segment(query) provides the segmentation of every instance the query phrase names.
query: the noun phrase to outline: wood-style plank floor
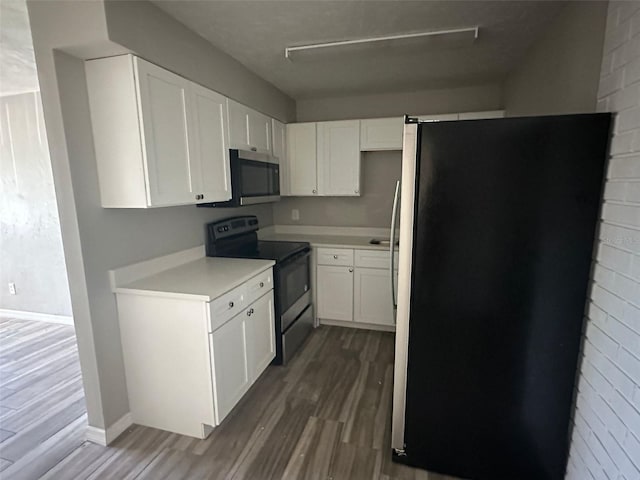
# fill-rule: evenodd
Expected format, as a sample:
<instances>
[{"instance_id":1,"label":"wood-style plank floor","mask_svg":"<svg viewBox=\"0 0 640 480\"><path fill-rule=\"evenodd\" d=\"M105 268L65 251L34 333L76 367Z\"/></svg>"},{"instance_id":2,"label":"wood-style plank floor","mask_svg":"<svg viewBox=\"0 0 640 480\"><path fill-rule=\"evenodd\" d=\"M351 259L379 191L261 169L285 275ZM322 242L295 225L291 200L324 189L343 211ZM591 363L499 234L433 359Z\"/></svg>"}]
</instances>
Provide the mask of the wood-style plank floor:
<instances>
[{"instance_id":1,"label":"wood-style plank floor","mask_svg":"<svg viewBox=\"0 0 640 480\"><path fill-rule=\"evenodd\" d=\"M390 456L390 420L393 366L393 334L325 326L315 331L299 354L285 367L269 367L227 419L205 441L134 425L108 448L84 441L86 418L74 335L72 327L6 319L0 321L0 406L0 478L23 479L240 479L263 480L273 479L390 480L454 480L446 477L392 463Z\"/></svg>"}]
</instances>

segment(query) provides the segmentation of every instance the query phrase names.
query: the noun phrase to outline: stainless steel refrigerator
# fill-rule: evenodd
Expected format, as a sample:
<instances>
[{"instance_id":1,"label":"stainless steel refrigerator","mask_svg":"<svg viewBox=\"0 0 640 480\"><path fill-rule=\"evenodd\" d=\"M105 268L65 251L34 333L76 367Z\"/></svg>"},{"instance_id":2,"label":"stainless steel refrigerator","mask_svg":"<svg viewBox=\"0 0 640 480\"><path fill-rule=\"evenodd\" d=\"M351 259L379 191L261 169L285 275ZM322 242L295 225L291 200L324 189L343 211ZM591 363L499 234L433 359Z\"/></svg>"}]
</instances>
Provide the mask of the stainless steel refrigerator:
<instances>
[{"instance_id":1,"label":"stainless steel refrigerator","mask_svg":"<svg viewBox=\"0 0 640 480\"><path fill-rule=\"evenodd\" d=\"M599 210L611 120L609 114L574 115L421 123L408 118L405 126L400 217L399 269L392 435L393 460L438 472L470 479L563 479L570 439L572 407L591 262Z\"/></svg>"}]
</instances>

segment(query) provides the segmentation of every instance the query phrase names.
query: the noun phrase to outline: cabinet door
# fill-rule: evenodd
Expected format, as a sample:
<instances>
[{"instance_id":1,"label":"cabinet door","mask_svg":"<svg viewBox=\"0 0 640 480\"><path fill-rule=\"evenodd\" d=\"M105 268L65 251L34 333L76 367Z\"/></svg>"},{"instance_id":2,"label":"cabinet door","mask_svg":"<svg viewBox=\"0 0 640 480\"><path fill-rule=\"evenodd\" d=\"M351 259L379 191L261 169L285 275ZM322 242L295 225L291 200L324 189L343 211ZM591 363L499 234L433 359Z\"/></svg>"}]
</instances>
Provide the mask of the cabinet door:
<instances>
[{"instance_id":1,"label":"cabinet door","mask_svg":"<svg viewBox=\"0 0 640 480\"><path fill-rule=\"evenodd\" d=\"M394 150L402 150L403 144L403 136L404 122L402 117L393 117L395 118L365 119L360 121L360 150L365 151Z\"/></svg>"},{"instance_id":2,"label":"cabinet door","mask_svg":"<svg viewBox=\"0 0 640 480\"><path fill-rule=\"evenodd\" d=\"M274 119L271 119L272 129L272 155L282 163L286 163L284 159L286 152L286 132L284 124Z\"/></svg>"},{"instance_id":3,"label":"cabinet door","mask_svg":"<svg viewBox=\"0 0 640 480\"><path fill-rule=\"evenodd\" d=\"M318 190L320 195L333 196L360 196L360 127L358 119L351 121L321 122L317 124L318 143L317 147L318 177Z\"/></svg>"},{"instance_id":4,"label":"cabinet door","mask_svg":"<svg viewBox=\"0 0 640 480\"><path fill-rule=\"evenodd\" d=\"M228 127L227 110L227 101L225 97L217 93L193 83L192 82L189 106L191 113L188 128L190 135L192 157L191 168L193 194L204 196L198 200L202 202L225 201L231 199L231 187L229 154L226 136Z\"/></svg>"},{"instance_id":5,"label":"cabinet door","mask_svg":"<svg viewBox=\"0 0 640 480\"><path fill-rule=\"evenodd\" d=\"M316 123L286 124L286 143L287 147L286 158L286 167L288 182L288 189L289 195L296 196L310 196L317 195L317 181L316 158L317 154L316 141Z\"/></svg>"},{"instance_id":6,"label":"cabinet door","mask_svg":"<svg viewBox=\"0 0 640 480\"><path fill-rule=\"evenodd\" d=\"M249 108L247 108L248 141L250 148L250 150L267 154L272 154L271 145L271 118Z\"/></svg>"},{"instance_id":7,"label":"cabinet door","mask_svg":"<svg viewBox=\"0 0 640 480\"><path fill-rule=\"evenodd\" d=\"M275 337L274 312L273 291L271 291L252 304L245 312L246 317L245 321L246 325L246 345L248 364L248 369L250 382L253 382L264 370L268 366L275 356Z\"/></svg>"},{"instance_id":8,"label":"cabinet door","mask_svg":"<svg viewBox=\"0 0 640 480\"><path fill-rule=\"evenodd\" d=\"M234 100L228 99L228 111L229 133L229 148L246 150L250 150L248 135L249 135L248 118L248 108Z\"/></svg>"},{"instance_id":9,"label":"cabinet door","mask_svg":"<svg viewBox=\"0 0 640 480\"><path fill-rule=\"evenodd\" d=\"M280 194L283 196L289 195L289 188L288 169L286 157L286 129L284 124L272 118L272 144L273 156L277 159L280 164Z\"/></svg>"},{"instance_id":10,"label":"cabinet door","mask_svg":"<svg viewBox=\"0 0 640 480\"><path fill-rule=\"evenodd\" d=\"M135 59L140 104L139 117L143 127L144 139L143 146L145 153L145 168L148 181L148 202L150 206L159 206L195 203L190 172L190 156L187 129L187 101L189 82L181 77L138 58Z\"/></svg>"},{"instance_id":11,"label":"cabinet door","mask_svg":"<svg viewBox=\"0 0 640 480\"><path fill-rule=\"evenodd\" d=\"M388 269L356 268L354 278L354 321L359 322L386 325L394 325L390 270Z\"/></svg>"},{"instance_id":12,"label":"cabinet door","mask_svg":"<svg viewBox=\"0 0 640 480\"><path fill-rule=\"evenodd\" d=\"M319 265L317 268L317 284L318 318L347 321L353 321L353 267L339 266L329 266Z\"/></svg>"},{"instance_id":13,"label":"cabinet door","mask_svg":"<svg viewBox=\"0 0 640 480\"><path fill-rule=\"evenodd\" d=\"M248 367L247 360L245 322L246 315L243 311L211 334L211 342L214 383L214 392L216 412L216 420L218 424L224 419L246 391L249 385Z\"/></svg>"}]
</instances>

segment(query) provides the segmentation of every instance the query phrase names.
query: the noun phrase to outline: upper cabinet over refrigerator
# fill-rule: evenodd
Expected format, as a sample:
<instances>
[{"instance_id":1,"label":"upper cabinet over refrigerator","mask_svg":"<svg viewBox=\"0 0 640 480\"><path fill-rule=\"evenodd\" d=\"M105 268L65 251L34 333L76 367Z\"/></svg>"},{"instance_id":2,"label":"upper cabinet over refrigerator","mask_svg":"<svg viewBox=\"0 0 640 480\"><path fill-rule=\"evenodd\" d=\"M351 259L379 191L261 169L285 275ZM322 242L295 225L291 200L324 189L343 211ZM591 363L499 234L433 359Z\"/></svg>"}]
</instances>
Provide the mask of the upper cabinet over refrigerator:
<instances>
[{"instance_id":1,"label":"upper cabinet over refrigerator","mask_svg":"<svg viewBox=\"0 0 640 480\"><path fill-rule=\"evenodd\" d=\"M231 196L230 166L227 139L227 101L225 97L171 72L132 55L124 55L87 61L86 68L90 108L102 206L113 208L146 208L228 200Z\"/></svg>"}]
</instances>

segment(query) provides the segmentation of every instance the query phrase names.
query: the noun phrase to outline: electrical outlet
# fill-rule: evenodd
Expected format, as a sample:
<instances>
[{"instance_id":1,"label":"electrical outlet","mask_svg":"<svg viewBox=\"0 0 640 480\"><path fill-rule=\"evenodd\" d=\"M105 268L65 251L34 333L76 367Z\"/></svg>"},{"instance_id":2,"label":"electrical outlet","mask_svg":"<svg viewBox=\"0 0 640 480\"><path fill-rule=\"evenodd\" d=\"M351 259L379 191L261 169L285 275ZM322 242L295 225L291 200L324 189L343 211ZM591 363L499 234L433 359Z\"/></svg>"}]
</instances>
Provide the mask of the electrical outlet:
<instances>
[{"instance_id":1,"label":"electrical outlet","mask_svg":"<svg viewBox=\"0 0 640 480\"><path fill-rule=\"evenodd\" d=\"M299 209L292 209L291 216L292 220L297 221L300 219Z\"/></svg>"},{"instance_id":2,"label":"electrical outlet","mask_svg":"<svg viewBox=\"0 0 640 480\"><path fill-rule=\"evenodd\" d=\"M12 295L16 295L16 287L15 283L11 282L8 284L9 288L9 293Z\"/></svg>"}]
</instances>

